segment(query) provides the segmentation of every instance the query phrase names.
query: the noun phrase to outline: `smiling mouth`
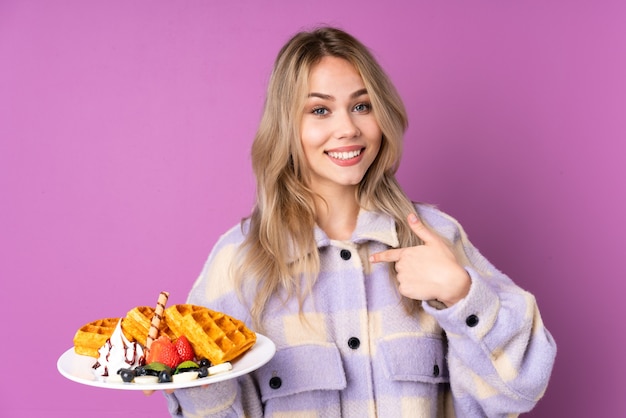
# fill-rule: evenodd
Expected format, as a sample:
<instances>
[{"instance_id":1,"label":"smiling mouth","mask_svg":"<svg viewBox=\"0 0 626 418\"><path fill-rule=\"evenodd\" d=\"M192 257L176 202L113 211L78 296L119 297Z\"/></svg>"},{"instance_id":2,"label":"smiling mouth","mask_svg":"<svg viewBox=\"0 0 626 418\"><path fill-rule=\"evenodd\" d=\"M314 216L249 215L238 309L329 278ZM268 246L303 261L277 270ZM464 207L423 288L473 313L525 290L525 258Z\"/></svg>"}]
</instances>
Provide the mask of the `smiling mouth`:
<instances>
[{"instance_id":1,"label":"smiling mouth","mask_svg":"<svg viewBox=\"0 0 626 418\"><path fill-rule=\"evenodd\" d=\"M363 149L359 149L357 150L341 152L327 152L327 154L331 157L335 159L342 160L348 160L354 158L358 156L362 153Z\"/></svg>"}]
</instances>

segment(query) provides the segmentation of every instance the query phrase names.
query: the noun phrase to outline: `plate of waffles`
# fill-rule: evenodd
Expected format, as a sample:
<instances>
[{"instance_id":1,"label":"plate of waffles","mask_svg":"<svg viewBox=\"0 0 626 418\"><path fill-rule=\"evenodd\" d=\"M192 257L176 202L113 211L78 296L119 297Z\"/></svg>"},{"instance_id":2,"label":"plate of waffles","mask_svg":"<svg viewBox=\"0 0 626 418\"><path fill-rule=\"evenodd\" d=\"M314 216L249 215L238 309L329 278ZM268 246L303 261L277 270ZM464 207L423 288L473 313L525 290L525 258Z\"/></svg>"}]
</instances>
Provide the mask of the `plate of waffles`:
<instances>
[{"instance_id":1,"label":"plate of waffles","mask_svg":"<svg viewBox=\"0 0 626 418\"><path fill-rule=\"evenodd\" d=\"M253 346L237 358L228 362L232 365L232 369L211 374L205 377L199 377L192 380L161 383L141 383L133 382L127 383L114 379L98 376L94 371L94 365L97 360L92 356L77 354L73 346L61 355L57 362L57 368L61 375L68 379L81 384L102 388L124 390L158 390L179 389L206 385L232 379L253 372L270 361L276 352L275 344L268 338L263 335L256 333L256 341ZM220 368L219 364L216 369Z\"/></svg>"}]
</instances>

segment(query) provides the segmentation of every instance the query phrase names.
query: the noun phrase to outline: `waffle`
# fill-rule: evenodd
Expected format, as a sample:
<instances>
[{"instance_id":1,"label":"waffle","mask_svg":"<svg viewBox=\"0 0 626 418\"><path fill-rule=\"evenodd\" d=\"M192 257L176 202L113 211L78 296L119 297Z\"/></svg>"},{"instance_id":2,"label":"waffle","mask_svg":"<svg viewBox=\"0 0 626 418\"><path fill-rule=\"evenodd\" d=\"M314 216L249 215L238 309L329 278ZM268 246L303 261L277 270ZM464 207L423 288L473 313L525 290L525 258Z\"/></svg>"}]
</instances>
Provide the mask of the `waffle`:
<instances>
[{"instance_id":1,"label":"waffle","mask_svg":"<svg viewBox=\"0 0 626 418\"><path fill-rule=\"evenodd\" d=\"M130 342L137 342L143 346L146 346L147 339L155 309L148 306L139 306L130 310L123 319L121 324L123 333ZM174 336L165 323L161 321L159 329L159 332L169 336L171 338Z\"/></svg>"},{"instance_id":2,"label":"waffle","mask_svg":"<svg viewBox=\"0 0 626 418\"><path fill-rule=\"evenodd\" d=\"M245 326L243 322L220 312L214 311L200 306L188 304L180 304L171 306L164 310L163 317L159 322L158 331L159 335L166 335L173 341L182 335L186 336L198 358L206 358L216 365L235 359L255 344L256 340L256 334ZM113 333L120 318L108 318L97 320L85 325L78 330L74 339L74 348L76 353L99 358L98 349L103 346ZM145 347L155 310L148 306L140 306L131 309L121 321L121 328L123 333L130 342L136 342Z\"/></svg>"},{"instance_id":3,"label":"waffle","mask_svg":"<svg viewBox=\"0 0 626 418\"><path fill-rule=\"evenodd\" d=\"M178 304L168 307L164 312L164 318L166 325L171 331L175 339L182 335L186 335L188 339L187 332L184 327L184 317L194 312L206 309L200 306L189 304Z\"/></svg>"},{"instance_id":4,"label":"waffle","mask_svg":"<svg viewBox=\"0 0 626 418\"><path fill-rule=\"evenodd\" d=\"M193 307L178 308L172 307L165 310L166 322L171 322L170 318L182 311L187 313L182 316L182 325L183 333L189 341L197 357L209 359L214 365L233 360L249 349L256 341L256 334L246 327L244 323L223 313L204 308L191 306Z\"/></svg>"},{"instance_id":5,"label":"waffle","mask_svg":"<svg viewBox=\"0 0 626 418\"><path fill-rule=\"evenodd\" d=\"M75 352L81 355L85 355L97 358L99 357L98 351L106 342L114 332L116 326L120 319L118 318L106 318L94 321L84 325L77 331L73 339Z\"/></svg>"}]
</instances>

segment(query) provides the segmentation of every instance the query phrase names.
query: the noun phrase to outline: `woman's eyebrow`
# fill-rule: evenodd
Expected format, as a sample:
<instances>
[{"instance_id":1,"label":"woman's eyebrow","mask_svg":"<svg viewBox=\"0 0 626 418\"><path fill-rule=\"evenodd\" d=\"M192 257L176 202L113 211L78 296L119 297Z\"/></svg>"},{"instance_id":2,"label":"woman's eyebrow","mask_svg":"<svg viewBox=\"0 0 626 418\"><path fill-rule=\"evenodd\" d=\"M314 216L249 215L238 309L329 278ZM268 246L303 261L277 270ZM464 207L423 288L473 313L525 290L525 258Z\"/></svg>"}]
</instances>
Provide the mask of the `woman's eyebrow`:
<instances>
[{"instance_id":1,"label":"woman's eyebrow","mask_svg":"<svg viewBox=\"0 0 626 418\"><path fill-rule=\"evenodd\" d=\"M319 98L325 100L333 101L335 100L334 96L326 94L314 92L307 94L307 97L312 98L312 97Z\"/></svg>"},{"instance_id":2,"label":"woman's eyebrow","mask_svg":"<svg viewBox=\"0 0 626 418\"><path fill-rule=\"evenodd\" d=\"M324 100L335 101L335 97L331 95L322 93L315 92L311 92L306 96L310 98L313 97L319 98ZM357 98L363 95L367 95L368 94L367 89L363 88L363 89L358 90L351 94L349 98L353 99Z\"/></svg>"},{"instance_id":3,"label":"woman's eyebrow","mask_svg":"<svg viewBox=\"0 0 626 418\"><path fill-rule=\"evenodd\" d=\"M351 98L355 99L363 95L367 95L368 93L367 89L365 88L361 89L356 91L357 92L352 93Z\"/></svg>"}]
</instances>

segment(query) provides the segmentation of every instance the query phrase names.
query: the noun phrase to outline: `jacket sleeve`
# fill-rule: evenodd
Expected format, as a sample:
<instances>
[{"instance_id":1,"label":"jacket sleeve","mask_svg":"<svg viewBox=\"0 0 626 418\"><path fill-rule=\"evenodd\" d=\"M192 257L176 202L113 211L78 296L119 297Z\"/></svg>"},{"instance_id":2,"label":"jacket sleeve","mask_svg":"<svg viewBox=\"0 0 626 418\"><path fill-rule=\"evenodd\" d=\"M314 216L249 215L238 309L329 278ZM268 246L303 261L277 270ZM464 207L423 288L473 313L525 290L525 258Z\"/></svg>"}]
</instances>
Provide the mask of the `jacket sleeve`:
<instances>
[{"instance_id":1,"label":"jacket sleeve","mask_svg":"<svg viewBox=\"0 0 626 418\"><path fill-rule=\"evenodd\" d=\"M252 379L248 374L239 378L208 385L207 387L197 387L177 390L172 394L165 394L168 405L168 409L172 417L183 417L240 418L261 418L263 414L259 396Z\"/></svg>"},{"instance_id":2,"label":"jacket sleeve","mask_svg":"<svg viewBox=\"0 0 626 418\"><path fill-rule=\"evenodd\" d=\"M497 417L530 411L543 395L547 386L556 355L556 345L551 335L544 326L534 296L515 285L513 281L490 264L469 241L461 226L454 220L439 212L438 216L423 216L434 229L442 231L461 255L472 281L469 295L450 308L438 309L432 304L424 302L424 309L439 321L448 338L448 363L450 374L450 382L457 416L483 416Z\"/></svg>"},{"instance_id":3,"label":"jacket sleeve","mask_svg":"<svg viewBox=\"0 0 626 418\"><path fill-rule=\"evenodd\" d=\"M254 382L252 375L245 375L238 378L211 384L205 387L197 387L177 390L172 394L166 394L169 412L173 417L256 418L263 416L259 392ZM236 253L236 249L241 239L237 226L223 236L214 247L201 273L191 289L187 302L225 313L243 321L250 327L248 310L241 304L234 290L232 278L230 272L230 265Z\"/></svg>"}]
</instances>

